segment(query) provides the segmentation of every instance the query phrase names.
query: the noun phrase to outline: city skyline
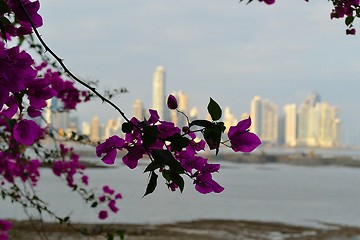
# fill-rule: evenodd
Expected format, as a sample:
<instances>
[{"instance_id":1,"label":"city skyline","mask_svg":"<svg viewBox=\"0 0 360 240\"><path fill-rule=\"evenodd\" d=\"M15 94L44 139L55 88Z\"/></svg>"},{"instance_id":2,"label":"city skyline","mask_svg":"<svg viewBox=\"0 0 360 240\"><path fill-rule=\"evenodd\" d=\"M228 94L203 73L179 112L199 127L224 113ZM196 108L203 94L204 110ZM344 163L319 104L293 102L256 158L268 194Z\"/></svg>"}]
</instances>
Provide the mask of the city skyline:
<instances>
[{"instance_id":1,"label":"city skyline","mask_svg":"<svg viewBox=\"0 0 360 240\"><path fill-rule=\"evenodd\" d=\"M277 105L268 99L263 99L259 96L254 96L249 105L250 109L249 113L244 112L237 118L233 113L230 107L223 108L223 115L221 119L224 123L226 127L226 134L230 126L236 125L238 121L251 116L252 120L252 124L250 130L258 135L264 144L277 145L283 145L291 147L303 146L312 147L338 147L342 146L341 136L341 121L337 115L337 107L329 105L328 102L322 102L319 94L314 92L309 94L301 104L287 103L283 108L283 112L279 113ZM83 128L81 133L89 135L91 140L96 141L103 140L111 136L110 131L114 134L121 134L121 119L109 119L107 124L100 124L97 116L93 116L91 124L91 128L89 123L85 122L82 123ZM182 90L170 93L178 99L178 109L187 115L190 120L199 118L200 117L189 114L189 97ZM141 99L136 99L133 104L133 112L135 117L141 119L149 116L147 109L145 108ZM183 114L167 109L169 120L173 122L180 127L186 125L187 121ZM153 85L158 85L160 84L156 81L159 68L161 70L161 74L164 75L165 69L161 66L156 69L153 79ZM159 95L159 89L153 92L153 102L161 105L161 101L156 101L157 97L161 98L162 94ZM93 132L94 126L94 120L96 124L95 138ZM160 91L165 94L166 90L164 86ZM196 105L190 112L196 112ZM99 137L99 130L103 134ZM161 82L166 79L163 76ZM205 115L203 118L209 117ZM157 86L152 89L157 89Z\"/></svg>"},{"instance_id":2,"label":"city skyline","mask_svg":"<svg viewBox=\"0 0 360 240\"><path fill-rule=\"evenodd\" d=\"M132 116L132 105L135 99L141 97L145 106L151 107L151 100L152 75L157 65L163 64L167 71L167 87L169 91L180 89L189 95L189 107L196 103L200 115L204 115L210 96L223 107L229 106L235 116L249 110L248 104L254 96L258 95L275 103L280 107L290 102L299 104L308 93L316 91L325 99L339 108L344 138L349 143L360 143L360 94L358 94L360 69L358 65L358 43L360 35L346 37L344 22L334 19L330 21L331 2L325 1L280 1L271 6L255 1L249 5L235 1L220 2L215 0L177 1L156 0L144 2L107 1L102 3L92 0L73 1L65 0L60 2L52 1L42 1L40 11L44 18L44 26L39 29L46 42L64 59L64 63L77 75L83 79L99 80L99 90L126 87L129 93L118 96L112 99L128 116ZM91 118L95 109L101 109L101 115L110 118L119 116L111 107L103 105L100 100L80 105L77 111L81 118ZM86 11L79 13L78 9L86 5Z\"/></svg>"}]
</instances>

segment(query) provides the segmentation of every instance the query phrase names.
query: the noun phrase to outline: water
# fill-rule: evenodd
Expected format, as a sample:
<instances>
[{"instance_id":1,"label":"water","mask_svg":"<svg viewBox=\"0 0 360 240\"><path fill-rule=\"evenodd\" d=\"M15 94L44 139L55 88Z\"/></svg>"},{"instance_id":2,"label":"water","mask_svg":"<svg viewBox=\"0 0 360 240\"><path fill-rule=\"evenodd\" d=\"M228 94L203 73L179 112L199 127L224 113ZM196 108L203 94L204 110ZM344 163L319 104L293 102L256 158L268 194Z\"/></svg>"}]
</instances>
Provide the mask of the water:
<instances>
[{"instance_id":1,"label":"water","mask_svg":"<svg viewBox=\"0 0 360 240\"><path fill-rule=\"evenodd\" d=\"M258 154L264 154L262 153L277 155L290 155L309 154L309 153L324 157L352 157L352 158L360 160L360 149L356 148L322 148L312 147L314 148L308 147L292 147L276 146L278 147L272 146L269 147L265 146L261 146L256 149L253 153Z\"/></svg>"},{"instance_id":2,"label":"water","mask_svg":"<svg viewBox=\"0 0 360 240\"><path fill-rule=\"evenodd\" d=\"M130 223L161 223L202 219L228 219L274 221L292 224L309 225L317 225L318 221L323 222L360 226L360 169L356 168L336 167L307 167L272 164L261 165L224 163L220 174L215 174L215 178L226 188L222 194L214 194L202 195L196 192L190 181L186 186L183 194L171 192L160 181L154 194L142 198L146 186L147 176L140 170L130 170L124 167L105 169L89 169L88 173L92 182L100 187L105 184L113 186L122 193L124 198L119 203L120 211L116 216L108 219L109 222ZM42 169L43 178L39 185L39 194L60 214L64 216L69 214L74 222L97 222L96 212L86 208L84 204L78 196L74 194L47 169ZM19 206L2 201L0 207L0 217L22 219L26 218Z\"/></svg>"}]
</instances>

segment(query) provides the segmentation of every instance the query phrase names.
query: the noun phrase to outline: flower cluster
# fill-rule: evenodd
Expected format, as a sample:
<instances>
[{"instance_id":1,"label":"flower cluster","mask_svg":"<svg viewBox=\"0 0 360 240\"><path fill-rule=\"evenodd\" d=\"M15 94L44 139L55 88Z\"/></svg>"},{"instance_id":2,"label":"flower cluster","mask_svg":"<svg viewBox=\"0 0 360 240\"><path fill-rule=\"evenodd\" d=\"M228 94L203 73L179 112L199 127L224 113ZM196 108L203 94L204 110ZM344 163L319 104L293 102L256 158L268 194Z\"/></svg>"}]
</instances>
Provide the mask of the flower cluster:
<instances>
[{"instance_id":1,"label":"flower cluster","mask_svg":"<svg viewBox=\"0 0 360 240\"><path fill-rule=\"evenodd\" d=\"M40 160L36 159L29 160L18 154L10 152L0 152L0 175L3 176L6 181L10 183L14 183L17 178L25 182L29 181L32 186L35 186L40 176L39 170L40 164ZM0 183L4 185L4 182Z\"/></svg>"},{"instance_id":2,"label":"flower cluster","mask_svg":"<svg viewBox=\"0 0 360 240\"><path fill-rule=\"evenodd\" d=\"M62 144L60 144L60 154L62 158L60 160L56 160L53 164L53 172L56 176L60 177L63 175L65 176L68 186L73 187L75 186L74 180L74 176L77 174L81 175L81 180L83 184L88 185L88 176L84 174L83 170L85 169L85 166L80 163L79 160L80 156L78 154L74 153L73 148L68 148L66 147Z\"/></svg>"},{"instance_id":3,"label":"flower cluster","mask_svg":"<svg viewBox=\"0 0 360 240\"><path fill-rule=\"evenodd\" d=\"M125 134L124 138L115 135L109 138L95 148L98 157L102 157L102 161L106 164L114 164L117 155L117 151L126 150L127 154L122 159L123 163L132 169L136 168L139 160L143 158L144 155L148 155L151 161L144 171L150 173L150 180L145 195L154 191L157 181L156 170L164 177L169 188L173 191L179 188L181 192L184 187L184 181L181 175L186 175L192 179L195 185L195 189L199 192L204 194L212 192L218 193L224 190L212 177L213 173L218 172L220 164L210 164L207 159L198 154L205 150L206 144L212 149L218 150L221 143L221 134L225 131L224 123L218 121L221 116L221 110L217 103L211 99L209 104L208 109L213 121L201 120L194 120L181 129L170 122L160 120L158 113L154 110L149 110L150 118L141 121L133 117L129 122L124 123L122 129ZM249 152L255 149L261 142L259 138L253 133L248 132L251 122L249 118L230 128L228 137L231 144L231 148L235 151ZM178 105L175 96L169 95L167 105L169 109L176 110ZM205 139L198 140L196 132L201 132Z\"/></svg>"},{"instance_id":4,"label":"flower cluster","mask_svg":"<svg viewBox=\"0 0 360 240\"><path fill-rule=\"evenodd\" d=\"M330 15L331 19L336 18L345 18L345 22L348 27L347 31L346 29L346 34L349 35L354 35L356 34L356 30L353 26L353 22L355 18L360 16L359 14L360 6L360 1L358 0L332 0L334 7Z\"/></svg>"},{"instance_id":5,"label":"flower cluster","mask_svg":"<svg viewBox=\"0 0 360 240\"><path fill-rule=\"evenodd\" d=\"M22 4L21 6L18 1L14 0L6 0L2 2L0 17L2 19L1 24L0 22L2 35L1 36L4 40L8 40L12 37L18 37L32 33L32 27L28 20L26 15L21 7L23 6L33 23L37 28L43 25L42 17L38 13L39 7L40 9L40 4L37 0L32 2L28 0L21 0Z\"/></svg>"},{"instance_id":6,"label":"flower cluster","mask_svg":"<svg viewBox=\"0 0 360 240\"><path fill-rule=\"evenodd\" d=\"M333 7L331 14L330 12L330 17L331 19L335 18L339 19L340 18L345 18L345 24L346 24L348 28L346 30L346 35L354 35L356 34L356 30L353 26L354 19L360 17L360 0L331 0L333 4L334 8ZM275 0L259 0L259 2L265 2L265 3L270 5L275 3ZM249 0L250 3L253 0ZM307 2L310 0L304 0Z\"/></svg>"},{"instance_id":7,"label":"flower cluster","mask_svg":"<svg viewBox=\"0 0 360 240\"><path fill-rule=\"evenodd\" d=\"M119 193L115 193L115 190L106 185L104 186L103 187L103 194L99 196L99 202L103 204L107 205L107 206L111 212L116 213L120 210L119 209L116 204L117 200L122 198L122 195ZM99 219L103 220L107 218L108 216L108 210L101 210L98 215Z\"/></svg>"}]
</instances>

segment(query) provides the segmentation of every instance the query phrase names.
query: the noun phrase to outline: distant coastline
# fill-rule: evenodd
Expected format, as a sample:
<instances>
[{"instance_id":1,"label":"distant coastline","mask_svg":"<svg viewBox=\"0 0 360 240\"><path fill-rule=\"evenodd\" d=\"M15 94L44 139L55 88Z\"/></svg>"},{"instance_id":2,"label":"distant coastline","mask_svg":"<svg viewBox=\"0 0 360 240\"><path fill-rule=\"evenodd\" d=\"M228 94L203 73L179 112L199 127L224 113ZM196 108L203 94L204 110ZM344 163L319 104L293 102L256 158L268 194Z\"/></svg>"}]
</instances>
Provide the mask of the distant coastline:
<instances>
[{"instance_id":1,"label":"distant coastline","mask_svg":"<svg viewBox=\"0 0 360 240\"><path fill-rule=\"evenodd\" d=\"M209 155L207 156L210 160L215 161L226 161L240 163L249 164L247 163L256 164L266 164L270 163L272 164L276 163L293 165L306 166L321 166L330 165L352 167L360 167L360 160L351 156L322 156L317 154L313 152L297 154L269 154L265 153L255 154L243 154L229 153L214 155Z\"/></svg>"},{"instance_id":2,"label":"distant coastline","mask_svg":"<svg viewBox=\"0 0 360 240\"><path fill-rule=\"evenodd\" d=\"M294 148L279 146L263 146L250 153L235 153L227 148L221 148L219 154L215 156L215 151L205 151L200 154L212 161L220 162L225 161L248 164L248 163L257 164L262 164L275 163L304 166L324 166L328 165L352 167L360 167L360 149L354 148L322 148L294 147ZM105 167L109 167L101 163L101 158L97 157L95 153L95 147L83 145L75 145L74 147L77 154L81 156L80 160L85 166L98 168ZM118 152L117 158L119 159L126 154L126 150L122 152Z\"/></svg>"}]
</instances>

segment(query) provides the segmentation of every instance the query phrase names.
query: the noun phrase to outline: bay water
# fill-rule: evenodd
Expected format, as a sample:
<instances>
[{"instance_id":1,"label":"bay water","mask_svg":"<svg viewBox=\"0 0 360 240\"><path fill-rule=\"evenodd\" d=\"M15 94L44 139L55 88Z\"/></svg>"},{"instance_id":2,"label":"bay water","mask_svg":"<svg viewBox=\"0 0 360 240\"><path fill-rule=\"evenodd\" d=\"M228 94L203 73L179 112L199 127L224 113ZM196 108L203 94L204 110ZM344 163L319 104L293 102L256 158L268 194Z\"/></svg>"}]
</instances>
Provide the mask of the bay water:
<instances>
[{"instance_id":1,"label":"bay water","mask_svg":"<svg viewBox=\"0 0 360 240\"><path fill-rule=\"evenodd\" d=\"M329 166L311 167L276 164L243 164L223 162L219 174L214 174L214 178L225 188L224 192L217 194L211 194L203 195L196 192L191 181L187 181L183 193L169 191L163 181L159 178L158 186L154 193L143 198L147 182L148 175L142 173L145 166L141 166L139 169L131 170L124 166L109 168L102 168L86 169L90 179L90 185L100 192L103 185L108 185L113 187L124 196L118 203L120 210L117 215L112 215L104 222L150 224L165 223L203 219L226 219L272 221L301 225L318 225L322 222L355 226L360 226L360 168ZM64 217L69 215L73 222L98 222L96 210L90 208L75 194L67 187L65 182L54 176L50 169L41 169L42 178L38 186L39 196L44 199L57 214ZM0 205L0 218L23 219L27 218L20 205L1 200ZM54 220L44 214L44 219L48 221Z\"/></svg>"}]
</instances>

